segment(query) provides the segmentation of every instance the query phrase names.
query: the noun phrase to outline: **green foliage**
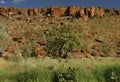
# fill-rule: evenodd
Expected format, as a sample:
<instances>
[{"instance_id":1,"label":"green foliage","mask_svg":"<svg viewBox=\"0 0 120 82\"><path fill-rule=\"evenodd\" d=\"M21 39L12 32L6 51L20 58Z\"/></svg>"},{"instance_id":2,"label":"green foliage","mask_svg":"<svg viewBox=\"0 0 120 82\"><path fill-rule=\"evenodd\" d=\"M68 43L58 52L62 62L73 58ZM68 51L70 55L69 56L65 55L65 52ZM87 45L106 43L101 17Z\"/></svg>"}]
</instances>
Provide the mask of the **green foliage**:
<instances>
[{"instance_id":1,"label":"green foliage","mask_svg":"<svg viewBox=\"0 0 120 82\"><path fill-rule=\"evenodd\" d=\"M26 58L31 57L33 54L32 50L31 50L28 42L27 44L26 42L25 47L23 50L23 57Z\"/></svg>"},{"instance_id":2,"label":"green foliage","mask_svg":"<svg viewBox=\"0 0 120 82\"><path fill-rule=\"evenodd\" d=\"M18 73L15 77L17 78L15 78L17 82L51 82L48 80L52 80L50 79L52 75L50 71L46 69L39 68L35 68L35 69L28 70ZM47 78L47 79L46 80L46 78Z\"/></svg>"},{"instance_id":3,"label":"green foliage","mask_svg":"<svg viewBox=\"0 0 120 82\"><path fill-rule=\"evenodd\" d=\"M106 82L120 82L120 65L113 65L111 66L106 69L104 74Z\"/></svg>"},{"instance_id":4,"label":"green foliage","mask_svg":"<svg viewBox=\"0 0 120 82\"><path fill-rule=\"evenodd\" d=\"M94 79L98 82L106 82L105 79L104 74L106 71L106 67L104 66L100 66L102 67L94 68L91 72L93 76L93 80Z\"/></svg>"},{"instance_id":5,"label":"green foliage","mask_svg":"<svg viewBox=\"0 0 120 82\"><path fill-rule=\"evenodd\" d=\"M61 62L56 61L55 63L56 59L50 59L38 61L34 61L36 62L29 60L28 62L20 63L16 62L18 63L13 62L11 64L10 61L6 63L10 63L10 64L7 68L5 64L3 64L4 68L0 68L0 82L120 82L120 66L119 62L117 58L115 59L110 60L106 61L107 58L103 58L100 60L91 60L91 58L88 62L88 59L82 60L78 59L71 60L73 59L67 59L68 62L66 62L66 59L62 59L60 60ZM61 68L61 64L67 65ZM111 63L112 61L112 65ZM1 62L0 64L1 66ZM50 61L51 60L53 61ZM72 65L69 65L70 64ZM77 65L74 65L75 64Z\"/></svg>"},{"instance_id":6,"label":"green foliage","mask_svg":"<svg viewBox=\"0 0 120 82\"><path fill-rule=\"evenodd\" d=\"M66 55L74 49L76 49L81 50L83 47L84 46L80 44L80 39L81 37L79 32L75 30L73 26L70 25L66 25L64 26L58 27L60 26L52 28L52 30L50 30L50 32L48 36L47 37L48 41L47 39L48 43L47 48L47 52L53 56L66 57L68 56Z\"/></svg>"},{"instance_id":7,"label":"green foliage","mask_svg":"<svg viewBox=\"0 0 120 82\"><path fill-rule=\"evenodd\" d=\"M53 79L52 75L53 76L51 71L47 70L49 69L37 68L34 68L30 69L26 69L28 70L24 69L24 70L19 72L15 74L10 73L7 71L0 71L0 82L52 82L52 77Z\"/></svg>"},{"instance_id":8,"label":"green foliage","mask_svg":"<svg viewBox=\"0 0 120 82\"><path fill-rule=\"evenodd\" d=\"M17 48L14 48L14 53L17 54L22 52L22 48L21 50L19 47L15 47Z\"/></svg>"},{"instance_id":9,"label":"green foliage","mask_svg":"<svg viewBox=\"0 0 120 82\"><path fill-rule=\"evenodd\" d=\"M18 63L24 61L24 58L20 56L15 55L11 55L13 56L9 57L9 61L12 61Z\"/></svg>"},{"instance_id":10,"label":"green foliage","mask_svg":"<svg viewBox=\"0 0 120 82\"><path fill-rule=\"evenodd\" d=\"M75 77L76 74L75 69L74 69L70 67L66 70L59 70L55 72L54 81L55 82L76 82L76 75Z\"/></svg>"},{"instance_id":11,"label":"green foliage","mask_svg":"<svg viewBox=\"0 0 120 82\"><path fill-rule=\"evenodd\" d=\"M9 45L11 40L11 38L7 32L6 29L6 27L0 24L0 52L5 50Z\"/></svg>"},{"instance_id":12,"label":"green foliage","mask_svg":"<svg viewBox=\"0 0 120 82\"><path fill-rule=\"evenodd\" d=\"M0 70L0 82L5 82L5 79L11 77L10 76L10 73L8 71L4 70ZM7 80L8 80L9 79L7 79Z\"/></svg>"},{"instance_id":13,"label":"green foliage","mask_svg":"<svg viewBox=\"0 0 120 82\"><path fill-rule=\"evenodd\" d=\"M101 44L100 48L99 46L97 50L104 53L107 58L111 53L111 51L110 51L112 47L111 44L106 43L102 43L104 44Z\"/></svg>"}]
</instances>

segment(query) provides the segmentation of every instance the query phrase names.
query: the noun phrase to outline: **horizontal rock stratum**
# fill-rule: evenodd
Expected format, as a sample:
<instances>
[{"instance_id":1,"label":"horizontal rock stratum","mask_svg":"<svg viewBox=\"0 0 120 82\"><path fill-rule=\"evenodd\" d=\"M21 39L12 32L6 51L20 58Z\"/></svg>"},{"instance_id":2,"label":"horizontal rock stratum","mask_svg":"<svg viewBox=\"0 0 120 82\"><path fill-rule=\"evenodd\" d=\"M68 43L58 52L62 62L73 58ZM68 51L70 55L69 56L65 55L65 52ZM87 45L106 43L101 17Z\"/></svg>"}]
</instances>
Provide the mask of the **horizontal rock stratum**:
<instances>
[{"instance_id":1,"label":"horizontal rock stratum","mask_svg":"<svg viewBox=\"0 0 120 82\"><path fill-rule=\"evenodd\" d=\"M89 18L96 17L94 16L103 17L106 15L110 15L111 16L116 15L120 15L120 10L110 9L106 9L98 7L100 8L98 8L93 6L89 7L73 7L75 6L67 7L63 7L55 6L47 8L16 8L12 7L8 8L6 6L2 6L1 8L0 6L0 15L3 15L9 17L15 17L13 18L20 16L29 16L27 17L31 16L29 17L38 16L49 16L53 17L68 16L80 17L83 18L85 20Z\"/></svg>"}]
</instances>

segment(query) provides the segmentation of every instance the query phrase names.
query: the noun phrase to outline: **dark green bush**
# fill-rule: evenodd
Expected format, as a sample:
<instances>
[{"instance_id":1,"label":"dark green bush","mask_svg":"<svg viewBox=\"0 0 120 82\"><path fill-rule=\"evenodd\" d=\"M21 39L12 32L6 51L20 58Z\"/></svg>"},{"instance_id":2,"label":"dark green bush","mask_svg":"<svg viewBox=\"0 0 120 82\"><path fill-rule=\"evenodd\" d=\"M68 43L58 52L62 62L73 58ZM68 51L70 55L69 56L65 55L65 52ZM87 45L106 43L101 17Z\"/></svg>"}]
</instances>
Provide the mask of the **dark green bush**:
<instances>
[{"instance_id":1,"label":"dark green bush","mask_svg":"<svg viewBox=\"0 0 120 82\"><path fill-rule=\"evenodd\" d=\"M52 28L50 31L48 36L47 37L48 44L47 45L47 50L48 54L52 55L52 56L67 57L67 54L73 50L74 49L82 50L84 47L85 46L81 45L80 41L81 37L79 31L76 31L74 27L70 25L66 25L64 26L58 27L60 26Z\"/></svg>"},{"instance_id":2,"label":"dark green bush","mask_svg":"<svg viewBox=\"0 0 120 82\"><path fill-rule=\"evenodd\" d=\"M106 82L120 82L120 65L113 65L115 66L111 65L113 66L108 67L105 71L104 75Z\"/></svg>"},{"instance_id":3,"label":"dark green bush","mask_svg":"<svg viewBox=\"0 0 120 82\"><path fill-rule=\"evenodd\" d=\"M59 70L55 72L54 78L54 82L76 82L76 74L75 69L74 69L70 67L66 70Z\"/></svg>"}]
</instances>

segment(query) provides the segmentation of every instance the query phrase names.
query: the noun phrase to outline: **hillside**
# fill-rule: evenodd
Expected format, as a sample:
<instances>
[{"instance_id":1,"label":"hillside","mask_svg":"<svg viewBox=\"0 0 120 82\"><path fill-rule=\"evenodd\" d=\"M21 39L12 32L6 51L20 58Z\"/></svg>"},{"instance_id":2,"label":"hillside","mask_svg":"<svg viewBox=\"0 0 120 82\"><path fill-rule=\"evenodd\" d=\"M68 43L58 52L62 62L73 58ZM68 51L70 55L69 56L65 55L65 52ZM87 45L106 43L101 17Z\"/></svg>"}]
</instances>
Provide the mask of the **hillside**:
<instances>
[{"instance_id":1,"label":"hillside","mask_svg":"<svg viewBox=\"0 0 120 82\"><path fill-rule=\"evenodd\" d=\"M41 8L32 8L28 9L24 8L25 9L11 7L11 8L4 7L0 7L0 24L1 22L0 29L0 53L1 57L10 57L14 55L26 57L29 57L34 56L40 58L43 56L56 57L65 57L63 58L70 57L80 58L85 57L90 58L94 56L103 56L101 57L115 56L115 57L120 55L120 23L119 25L120 19L120 11L112 9L96 8L92 6L93 7L61 7Z\"/></svg>"}]
</instances>

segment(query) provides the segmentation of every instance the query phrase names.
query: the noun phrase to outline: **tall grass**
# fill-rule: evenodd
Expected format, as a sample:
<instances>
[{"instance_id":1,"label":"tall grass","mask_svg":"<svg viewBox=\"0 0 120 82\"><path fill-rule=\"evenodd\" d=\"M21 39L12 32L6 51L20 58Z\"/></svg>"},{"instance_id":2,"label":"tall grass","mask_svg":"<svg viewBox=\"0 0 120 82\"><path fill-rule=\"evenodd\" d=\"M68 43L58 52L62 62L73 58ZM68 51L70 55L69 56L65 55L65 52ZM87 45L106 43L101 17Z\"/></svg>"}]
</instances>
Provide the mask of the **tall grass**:
<instances>
[{"instance_id":1,"label":"tall grass","mask_svg":"<svg viewBox=\"0 0 120 82\"><path fill-rule=\"evenodd\" d=\"M0 82L120 82L120 64L119 59L112 58L108 59L101 58L96 60L94 59L74 59L51 59L46 58L39 60L29 59L22 63L18 62L2 62L5 64L0 63L0 77ZM2 65L9 65L4 67L1 68ZM106 62L104 61L107 60ZM3 59L2 61L4 61Z\"/></svg>"}]
</instances>

